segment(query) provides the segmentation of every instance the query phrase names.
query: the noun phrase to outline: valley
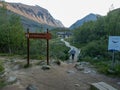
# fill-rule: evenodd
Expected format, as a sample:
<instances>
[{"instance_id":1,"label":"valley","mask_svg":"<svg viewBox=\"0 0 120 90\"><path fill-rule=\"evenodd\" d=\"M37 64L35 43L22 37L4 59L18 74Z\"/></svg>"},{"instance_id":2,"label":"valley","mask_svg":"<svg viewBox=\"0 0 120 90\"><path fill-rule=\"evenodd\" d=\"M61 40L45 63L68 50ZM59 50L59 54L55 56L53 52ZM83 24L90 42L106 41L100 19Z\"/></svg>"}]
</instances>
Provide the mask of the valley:
<instances>
[{"instance_id":1,"label":"valley","mask_svg":"<svg viewBox=\"0 0 120 90\"><path fill-rule=\"evenodd\" d=\"M102 16L98 14L90 13L81 19L80 19L75 22L68 28L63 25L61 21L57 20L52 16L48 10L37 5L33 6L31 5L27 5L20 3L8 3L0 0L0 90L94 90L91 84L96 83L106 83L117 89L114 90L120 90L120 50L119 46L120 36L120 8L114 9L110 9L106 16ZM46 51L48 44L44 36L44 39L38 38L40 34L45 35L47 29L51 36L49 42L49 53L50 65L47 65L46 57L48 52ZM29 43L30 66L27 65L27 48L28 38L26 38L26 34L28 28L31 34L32 33L38 34L36 38L34 34L29 41ZM73 48L75 54L74 61L70 52ZM109 89L105 86L100 84L105 89ZM27 37L31 38L29 34L27 34ZM109 37L113 37L112 39ZM37 40L33 39L37 38Z\"/></svg>"}]
</instances>

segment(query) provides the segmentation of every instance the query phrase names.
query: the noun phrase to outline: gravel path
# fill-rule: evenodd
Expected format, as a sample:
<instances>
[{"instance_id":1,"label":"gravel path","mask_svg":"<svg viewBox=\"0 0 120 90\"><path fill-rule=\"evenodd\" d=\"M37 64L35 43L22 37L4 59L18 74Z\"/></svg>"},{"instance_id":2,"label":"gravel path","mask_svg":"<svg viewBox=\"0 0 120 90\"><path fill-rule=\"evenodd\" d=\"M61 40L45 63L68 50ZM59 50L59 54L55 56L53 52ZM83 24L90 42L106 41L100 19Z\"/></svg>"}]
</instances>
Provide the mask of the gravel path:
<instances>
[{"instance_id":1,"label":"gravel path","mask_svg":"<svg viewBox=\"0 0 120 90\"><path fill-rule=\"evenodd\" d=\"M78 57L80 53L80 49L77 48L71 45L69 45L71 44L63 39L60 40L63 42L64 42L66 46L70 48L70 50L69 51L73 49L73 47L76 52L75 57L75 61L79 60L78 59ZM70 59L71 61L71 57L70 55Z\"/></svg>"},{"instance_id":2,"label":"gravel path","mask_svg":"<svg viewBox=\"0 0 120 90\"><path fill-rule=\"evenodd\" d=\"M74 68L75 63L68 64L66 63L62 63L61 66L53 65L51 65L51 69L49 70L43 70L42 71L41 66L36 66L25 69L15 70L17 71L11 71L9 74L9 75L17 78L17 81L14 83L7 86L0 90L26 90L26 88L28 85L32 85L38 88L37 90L89 90L91 82L92 83L98 82L102 81L107 83L115 87L119 90L120 90L120 85L118 84L117 84L120 80L120 78L112 78L96 73L94 73L90 72L86 73L83 71L78 71L78 70Z\"/></svg>"},{"instance_id":3,"label":"gravel path","mask_svg":"<svg viewBox=\"0 0 120 90\"><path fill-rule=\"evenodd\" d=\"M0 90L27 90L26 88L31 85L32 86L36 87L37 88L32 90L90 90L90 85L91 83L100 82L105 82L111 85L119 90L120 90L120 78L114 78L110 77L100 74L95 71L94 67L92 67L89 63L83 62L84 66L84 70L78 70L75 68L76 62L72 63L61 62L61 65L59 66L55 64L51 64L49 70L44 70L40 69L43 67L40 65L35 65L31 67L27 68L26 69L21 67L21 64L25 64L26 62L26 60L22 59L12 59L14 62L12 61L11 63L11 59L8 58L4 57L0 57L0 60L5 62L6 71L7 70L9 71L6 76L9 78L11 77L16 79L14 83L11 83L3 88L0 88ZM71 48L75 48L76 52L77 52L76 57L76 61L80 51L80 50L70 45L66 41L62 40L67 45ZM32 61L33 63L37 61Z\"/></svg>"}]
</instances>

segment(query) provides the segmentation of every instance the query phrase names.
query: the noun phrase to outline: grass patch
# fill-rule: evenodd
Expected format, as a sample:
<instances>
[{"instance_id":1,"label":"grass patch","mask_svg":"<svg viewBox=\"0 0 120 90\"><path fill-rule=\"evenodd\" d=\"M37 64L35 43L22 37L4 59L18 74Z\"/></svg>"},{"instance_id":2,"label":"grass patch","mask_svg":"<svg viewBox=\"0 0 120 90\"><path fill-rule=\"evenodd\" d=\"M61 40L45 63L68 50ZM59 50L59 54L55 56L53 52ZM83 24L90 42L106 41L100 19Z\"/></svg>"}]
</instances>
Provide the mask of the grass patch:
<instances>
[{"instance_id":1,"label":"grass patch","mask_svg":"<svg viewBox=\"0 0 120 90\"><path fill-rule=\"evenodd\" d=\"M4 78L2 77L1 76L4 72L4 70L5 70L1 61L0 60L0 88L5 86L6 84Z\"/></svg>"},{"instance_id":2,"label":"grass patch","mask_svg":"<svg viewBox=\"0 0 120 90\"><path fill-rule=\"evenodd\" d=\"M26 64L25 63L24 68L26 68L33 67L31 66L33 65L29 64L30 65Z\"/></svg>"},{"instance_id":3,"label":"grass patch","mask_svg":"<svg viewBox=\"0 0 120 90\"><path fill-rule=\"evenodd\" d=\"M101 59L97 60L92 59L94 58L89 57L85 57L79 60L80 61L84 61L89 62L96 68L98 72L103 74L111 76L115 76L120 77L120 63L115 64L115 66L113 72L108 71L111 69L111 61L105 60L99 60Z\"/></svg>"},{"instance_id":4,"label":"grass patch","mask_svg":"<svg viewBox=\"0 0 120 90\"><path fill-rule=\"evenodd\" d=\"M1 88L7 85L5 81L4 80L0 80L0 88Z\"/></svg>"},{"instance_id":5,"label":"grass patch","mask_svg":"<svg viewBox=\"0 0 120 90\"><path fill-rule=\"evenodd\" d=\"M0 60L0 75L1 75L3 71L4 73L4 68L2 62Z\"/></svg>"}]
</instances>

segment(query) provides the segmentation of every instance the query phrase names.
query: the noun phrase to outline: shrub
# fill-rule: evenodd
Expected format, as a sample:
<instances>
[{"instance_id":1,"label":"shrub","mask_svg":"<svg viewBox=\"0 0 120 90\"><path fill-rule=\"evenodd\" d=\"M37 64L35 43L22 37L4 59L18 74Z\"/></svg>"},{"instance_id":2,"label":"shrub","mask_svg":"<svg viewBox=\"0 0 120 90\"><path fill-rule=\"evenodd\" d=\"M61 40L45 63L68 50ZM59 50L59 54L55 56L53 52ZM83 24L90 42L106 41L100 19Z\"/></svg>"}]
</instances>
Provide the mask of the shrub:
<instances>
[{"instance_id":1,"label":"shrub","mask_svg":"<svg viewBox=\"0 0 120 90\"><path fill-rule=\"evenodd\" d=\"M1 74L4 70L4 68L1 61L0 64L0 72Z\"/></svg>"},{"instance_id":2,"label":"shrub","mask_svg":"<svg viewBox=\"0 0 120 90\"><path fill-rule=\"evenodd\" d=\"M4 73L4 68L2 64L2 62L0 62L0 76ZM4 86L5 84L4 78L2 78L0 77L0 88Z\"/></svg>"}]
</instances>

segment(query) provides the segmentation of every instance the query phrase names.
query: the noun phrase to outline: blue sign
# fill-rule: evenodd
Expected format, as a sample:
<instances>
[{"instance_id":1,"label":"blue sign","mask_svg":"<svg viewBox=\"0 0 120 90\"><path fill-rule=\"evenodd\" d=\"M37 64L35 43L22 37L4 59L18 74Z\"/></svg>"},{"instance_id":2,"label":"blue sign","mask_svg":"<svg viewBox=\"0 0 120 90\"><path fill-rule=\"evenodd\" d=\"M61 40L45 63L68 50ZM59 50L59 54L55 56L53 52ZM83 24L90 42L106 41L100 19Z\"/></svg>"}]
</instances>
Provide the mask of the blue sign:
<instances>
[{"instance_id":1,"label":"blue sign","mask_svg":"<svg viewBox=\"0 0 120 90\"><path fill-rule=\"evenodd\" d=\"M109 36L108 49L108 50L113 51L120 51L120 36Z\"/></svg>"}]
</instances>

